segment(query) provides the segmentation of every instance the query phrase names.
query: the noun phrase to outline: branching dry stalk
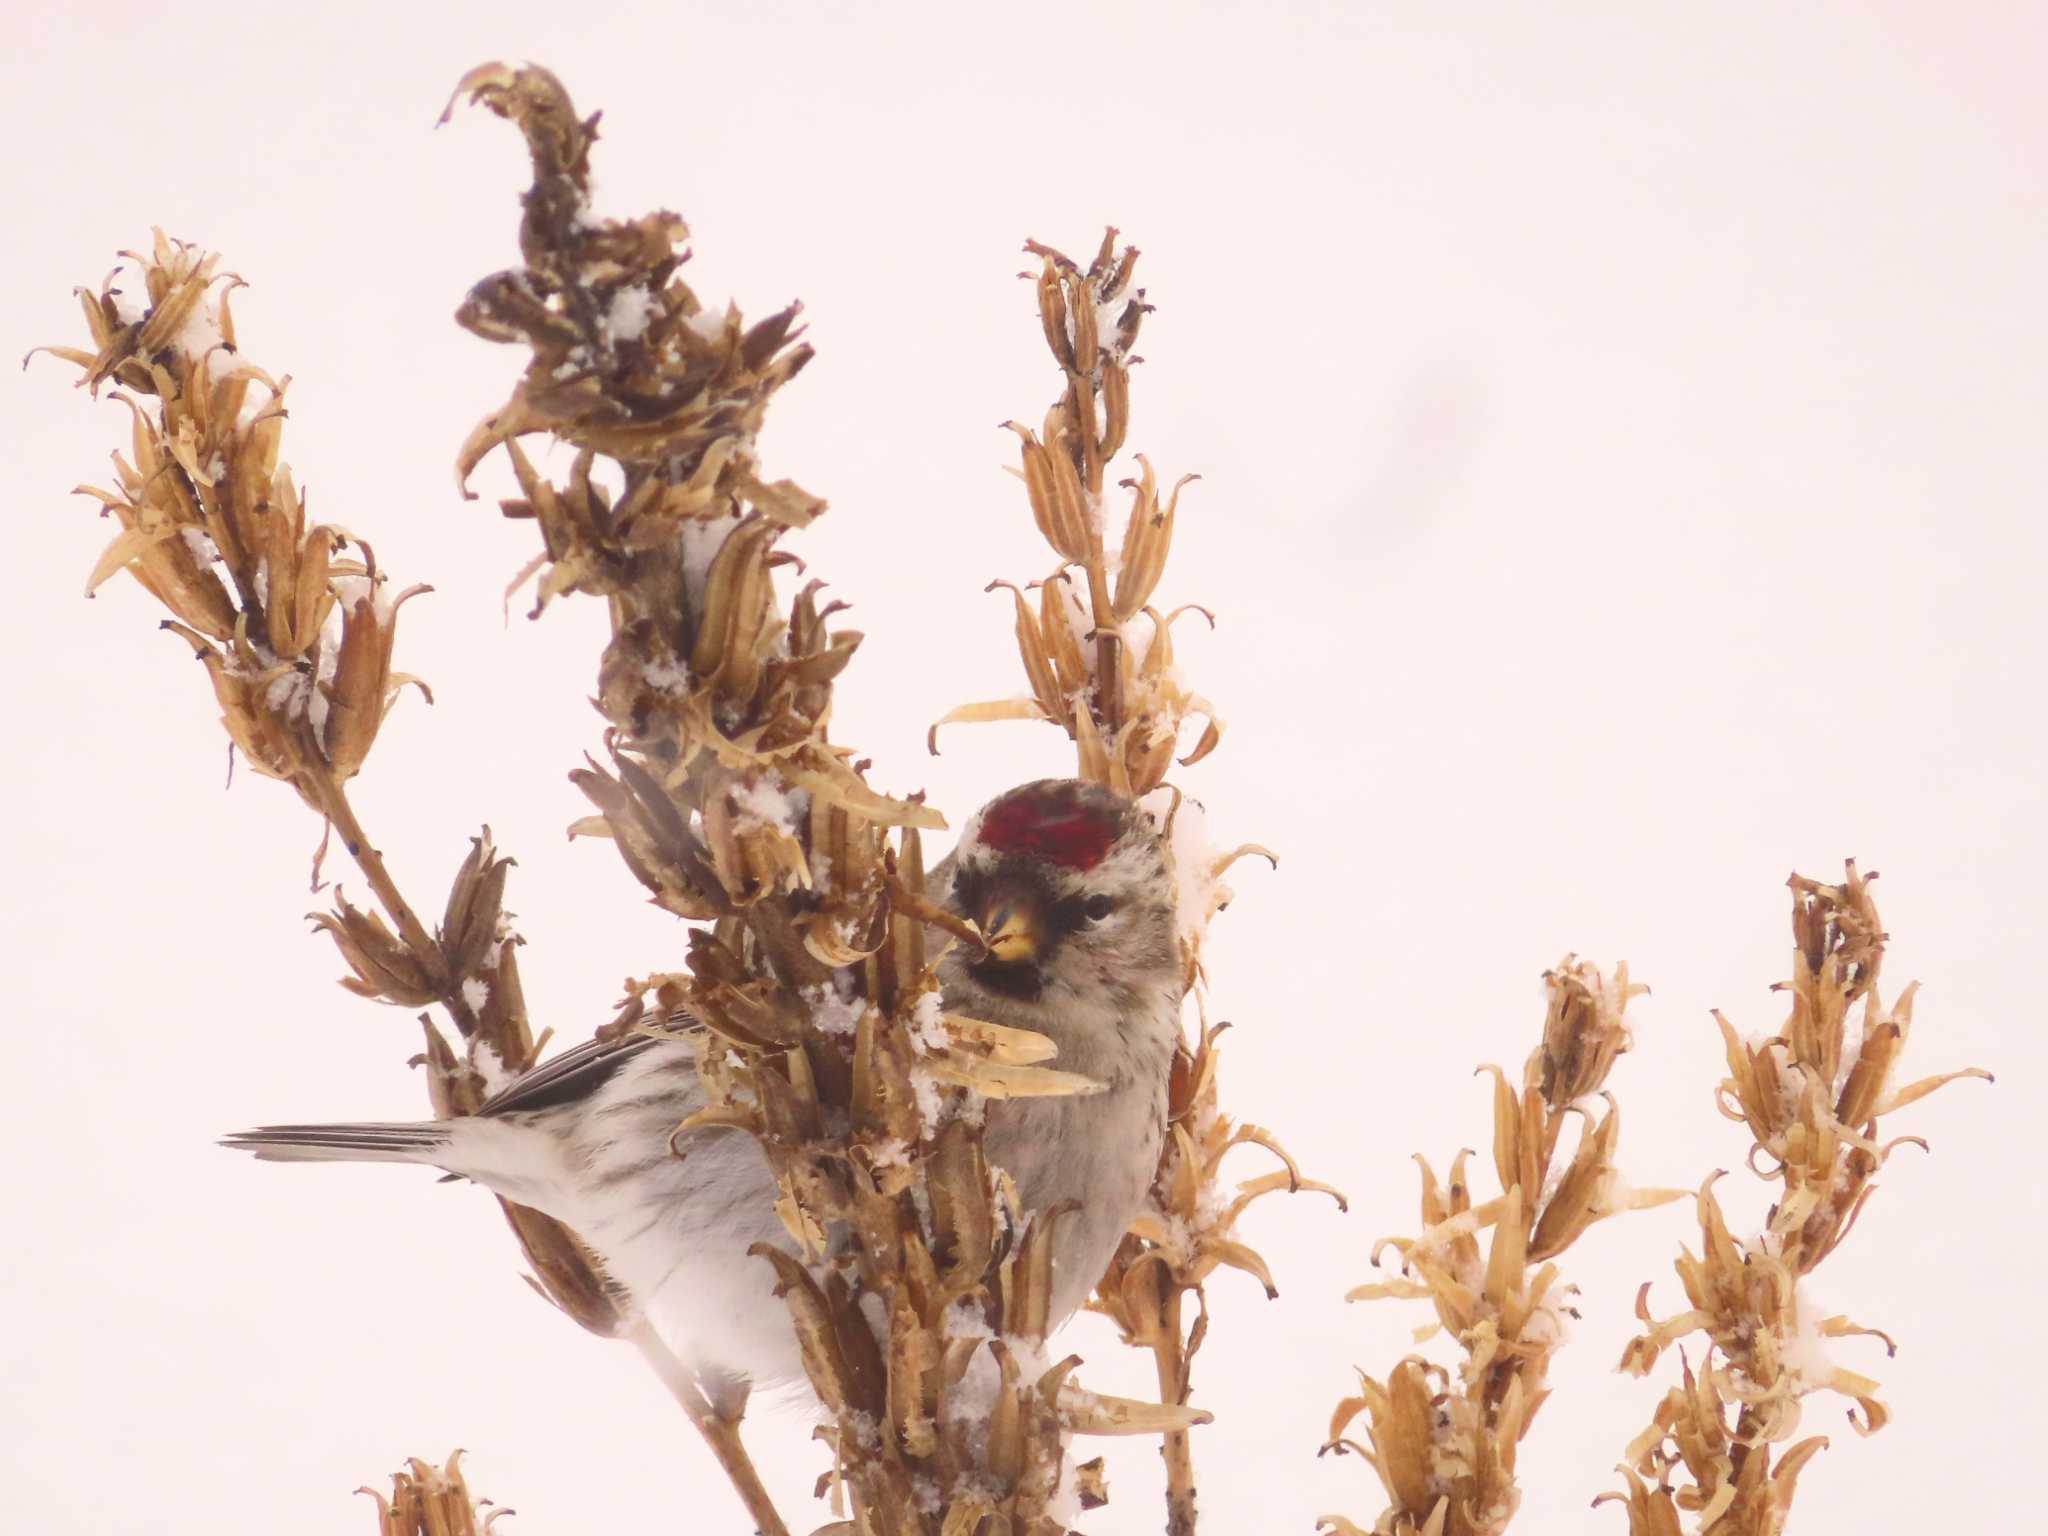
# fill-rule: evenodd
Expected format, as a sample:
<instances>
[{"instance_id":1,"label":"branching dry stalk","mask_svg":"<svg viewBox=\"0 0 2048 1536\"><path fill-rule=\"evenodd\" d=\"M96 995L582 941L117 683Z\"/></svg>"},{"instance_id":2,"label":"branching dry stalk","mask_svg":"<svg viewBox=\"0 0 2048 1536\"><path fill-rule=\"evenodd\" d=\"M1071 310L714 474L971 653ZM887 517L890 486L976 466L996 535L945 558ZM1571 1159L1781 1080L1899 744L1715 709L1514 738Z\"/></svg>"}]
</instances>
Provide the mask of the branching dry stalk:
<instances>
[{"instance_id":1,"label":"branching dry stalk","mask_svg":"<svg viewBox=\"0 0 2048 1536\"><path fill-rule=\"evenodd\" d=\"M1347 1299L1422 1299L1433 1303L1438 1319L1417 1341L1445 1330L1462 1351L1454 1371L1417 1355L1402 1359L1384 1382L1360 1373L1361 1393L1338 1404L1324 1449L1362 1454L1375 1469L1391 1502L1371 1529L1386 1536L1497 1536L1509 1526L1521 1498L1515 1477L1518 1449L1546 1398L1549 1362L1562 1343L1576 1288L1562 1283L1555 1260L1595 1221L1682 1197L1678 1190L1631 1191L1614 1164L1620 1114L1604 1083L1614 1062L1633 1043L1624 1010L1644 988L1630 983L1625 963L1610 977L1569 955L1545 979L1548 1000L1542 1040L1526 1061L1519 1093L1497 1065L1482 1068L1494 1077L1493 1163L1503 1193L1474 1206L1463 1151L1452 1161L1447 1188L1422 1157L1421 1233L1377 1244L1373 1263L1389 1248L1400 1257L1401 1278L1356 1287ZM1364 1536L1364 1528L1333 1514L1320 1525L1335 1536ZM1576 1146L1566 1159L1560 1145L1566 1120L1581 1120ZM1349 1425L1364 1414L1369 1446L1347 1436ZM1493 1239L1483 1254L1478 1235L1491 1227Z\"/></svg>"},{"instance_id":2,"label":"branching dry stalk","mask_svg":"<svg viewBox=\"0 0 2048 1536\"><path fill-rule=\"evenodd\" d=\"M1732 1235L1708 1177L1697 1193L1701 1251L1684 1251L1675 1265L1691 1306L1661 1322L1650 1315L1646 1281L1635 1308L1646 1329L1625 1351L1621 1369L1644 1376L1669 1345L1697 1331L1707 1339L1698 1371L1689 1362L1626 1457L1626 1490L1602 1496L1624 1504L1631 1536L1682 1536L1688 1516L1698 1536L1774 1536L1784 1529L1802 1469L1829 1441L1813 1435L1786 1446L1798 1429L1805 1395L1828 1390L1856 1400L1847 1417L1859 1434L1874 1434L1889 1419L1874 1380L1832 1362L1824 1341L1854 1335L1891 1338L1824 1311L1805 1287L1806 1276L1843 1243L1875 1188L1874 1177L1900 1145L1927 1146L1913 1135L1882 1138L1878 1120L1958 1078L1990 1076L1974 1067L1892 1086L1911 1024L1917 983L1908 985L1887 1008L1878 989L1886 936L1866 878L1850 860L1840 886L1792 876L1794 953L1790 1016L1775 1036L1747 1040L1716 1010L1730 1072L1716 1091L1720 1112L1750 1129L1752 1171L1777 1186L1764 1232L1746 1243Z\"/></svg>"},{"instance_id":3,"label":"branching dry stalk","mask_svg":"<svg viewBox=\"0 0 2048 1536\"><path fill-rule=\"evenodd\" d=\"M1196 1529L1190 1368L1208 1327L1205 1280L1222 1265L1274 1282L1234 1224L1265 1193L1314 1189L1269 1134L1217 1108L1217 1037L1206 1019L1174 1062L1168 1137L1148 1210L1123 1243L1092 1304L1156 1360L1158 1405L1086 1393L1047 1352L1051 1222L1029 1217L980 1146L984 1100L1092 1087L1047 1066L1049 1040L945 1012L929 961L938 944L976 940L926 898L921 832L945 825L920 799L883 796L827 732L834 680L859 646L813 580L778 608L779 541L825 503L758 472L754 447L769 399L808 361L791 306L754 325L706 309L679 276L686 226L672 212L608 221L589 208L594 130L547 71L492 64L457 89L520 127L534 160L516 267L475 285L458 316L476 334L531 349L524 378L460 449L460 478L502 449L520 487L503 512L538 525L536 614L566 592L601 597L612 622L597 681L606 756L572 775L595 809L571 831L609 838L658 906L691 921L685 969L636 980L609 1029L680 1033L695 1043L708 1105L676 1131L721 1127L755 1136L775 1174L790 1250L764 1246L822 1405L839 1536L1052 1536L1106 1497L1099 1463L1069 1464L1071 1433L1163 1433L1171 1536ZM348 964L347 989L392 1006L440 1009L453 1037L423 1014L428 1092L438 1115L466 1114L537 1057L504 901L510 861L477 836L432 930L398 885L346 792L409 676L392 670L400 592L357 536L312 520L280 452L288 384L242 356L218 259L162 236L80 299L92 346L47 348L130 409L133 434L109 488L82 486L119 525L86 589L128 571L205 668L234 748L256 771L289 784L355 861L377 904L315 913ZM1826 1338L1876 1333L1817 1307L1802 1282L1847 1236L1900 1137L1880 1140L1879 1120L1975 1068L1892 1087L1916 989L1884 1005L1877 986L1886 937L1854 863L1840 886L1794 877L1792 1013L1778 1035L1746 1041L1717 1013L1729 1062L1718 1105L1753 1134L1751 1169L1780 1186L1763 1234L1734 1238L1707 1179L1697 1194L1702 1250L1677 1261L1690 1309L1646 1326L1621 1363L1639 1375L1688 1333L1708 1338L1622 1467L1631 1536L1774 1536L1822 1436L1792 1442L1807 1393L1843 1393L1861 1434L1885 1424L1875 1382L1828 1359ZM1628 1189L1613 1161L1620 1122L1604 1080L1628 1041L1629 979L1568 958L1551 974L1544 1036L1516 1089L1493 1067L1496 1199L1474 1206L1460 1153L1443 1185L1424 1161L1420 1235L1388 1240L1402 1271L1351 1296L1428 1299L1462 1353L1454 1369L1411 1356L1338 1406L1327 1447L1366 1455L1392 1501L1372 1529L1388 1536L1498 1536L1515 1514L1517 1450L1541 1404L1572 1293L1551 1261L1598 1219L1680 1195ZM1087 268L1033 242L1041 319L1065 384L1038 433L1015 423L1032 513L1060 563L1032 592L1008 582L1029 696L958 708L939 722L1045 718L1075 741L1081 772L1155 808L1180 865L1183 957L1200 1012L1204 935L1235 858L1209 850L1199 807L1165 783L1189 719L1206 721L1183 767L1214 750L1222 725L1174 668L1171 612L1153 607L1184 480L1163 497L1142 455L1120 545L1105 540L1104 478L1127 433L1132 349L1147 306L1112 230ZM743 1405L692 1380L571 1232L509 1202L504 1208L545 1294L590 1331L639 1346L706 1438L761 1533L787 1534L737 1434ZM443 1470L415 1460L377 1500L383 1536L473 1536L486 1530L453 1457ZM1223 1192L1220 1163L1239 1145L1267 1148L1284 1166ZM543 477L521 445L538 433L575 449L564 480Z\"/></svg>"},{"instance_id":4,"label":"branching dry stalk","mask_svg":"<svg viewBox=\"0 0 2048 1536\"><path fill-rule=\"evenodd\" d=\"M790 1308L808 1377L830 1415L834 1465L821 1486L852 1501L843 1530L869 1536L967 1536L983 1529L1052 1536L1101 1491L1099 1475L1066 1465L1067 1432L1142 1433L1186 1429L1200 1414L1087 1394L1068 1380L1079 1360L1045 1358L1051 1279L1050 1221L1026 1217L1009 1179L984 1160L979 1126L985 1098L1083 1091L1092 1083L1045 1067L1049 1040L945 1012L932 970L921 831L944 825L918 798L892 799L869 788L851 751L827 739L832 684L861 637L831 628L813 580L779 613L773 572L794 562L775 545L825 509L804 490L759 475L753 448L768 401L806 362L792 306L749 328L734 307L711 315L678 275L685 225L671 212L614 222L591 214L588 158L595 130L546 71L485 65L457 88L523 130L536 174L521 229L522 266L477 283L458 315L478 335L532 349L523 380L463 445L462 477L496 447L508 454L522 494L503 509L540 525L539 603L576 590L605 600L613 632L598 677L608 760L573 775L597 811L576 830L608 836L660 906L708 925L690 931L687 971L639 983L618 1025L663 1030L686 1008L708 1103L677 1132L718 1126L754 1135L773 1170L793 1251L760 1247ZM530 434L547 434L576 450L565 482L544 479L520 446ZM600 455L616 468L610 485L596 477Z\"/></svg>"},{"instance_id":5,"label":"branching dry stalk","mask_svg":"<svg viewBox=\"0 0 2048 1536\"><path fill-rule=\"evenodd\" d=\"M79 294L92 347L45 349L78 367L96 398L104 387L132 413L130 452L113 456L114 487L82 486L121 527L88 576L87 594L124 569L171 613L161 626L186 642L206 669L233 747L256 771L289 783L355 861L384 913L355 907L337 889L332 910L314 915L350 965L349 990L398 1007L439 1006L454 1027L460 1050L423 1015L429 1092L437 1114L473 1111L498 1075L524 1070L536 1056L503 899L509 866L484 830L458 871L433 933L398 887L347 796L404 684L425 684L391 670L398 609L424 586L393 593L369 546L334 526L313 522L281 453L288 383L249 361L238 347L229 296L241 279L220 273L218 258L158 234L148 252L122 252L127 267ZM586 1328L608 1336L620 1321L604 1281L574 1236L536 1211L503 1205L545 1293Z\"/></svg>"},{"instance_id":6,"label":"branching dry stalk","mask_svg":"<svg viewBox=\"0 0 2048 1536\"><path fill-rule=\"evenodd\" d=\"M1030 240L1043 333L1064 381L1039 433L1009 421L1021 444L1022 478L1036 525L1060 562L1031 592L1007 580L990 584L1010 592L1028 696L956 707L932 727L956 723L1039 718L1059 725L1077 745L1079 775L1143 801L1167 828L1178 871L1183 961L1199 1010L1204 989L1203 946L1209 920L1231 898L1222 876L1239 857L1271 853L1251 843L1219 856L1208 844L1202 808L1165 783L1173 765L1191 766L1216 749L1223 725L1208 702L1188 689L1174 661L1172 627L1186 613L1211 614L1191 603L1164 613L1150 603L1169 556L1183 477L1162 500L1151 464L1140 454L1120 544L1105 541L1104 480L1129 428L1132 348L1150 306L1132 280L1139 253L1110 229L1086 268L1054 249ZM1194 1042L1176 1052L1169 1098L1169 1129L1147 1212L1133 1225L1090 1305L1115 1320L1126 1342L1153 1354L1162 1405L1185 1407L1191 1400L1191 1362L1209 1326L1204 1282L1221 1265L1253 1274L1270 1297L1278 1293L1265 1260L1235 1236L1236 1221L1253 1201L1276 1190L1338 1192L1306 1178L1269 1133L1224 1116L1217 1103L1217 1042L1222 1030L1201 1018ZM1196 1528L1196 1489L1189 1436L1178 1429L1164 1439L1169 1536L1191 1536ZM1220 1165L1233 1147L1260 1145L1280 1159L1282 1169L1224 1189ZM1199 716L1204 728L1186 755L1175 758L1188 721ZM1191 1326L1185 1319L1190 1296L1197 1309Z\"/></svg>"},{"instance_id":7,"label":"branching dry stalk","mask_svg":"<svg viewBox=\"0 0 2048 1536\"><path fill-rule=\"evenodd\" d=\"M602 596L613 621L598 680L607 758L573 775L596 811L572 830L607 836L659 905L692 921L686 968L637 981L610 1029L683 1030L698 1046L709 1107L684 1126L739 1129L757 1137L776 1175L793 1251L761 1250L789 1304L811 1382L833 1417L834 1495L851 1495L849 1530L881 1536L956 1536L991 1528L1050 1536L1103 1494L1099 1464L1067 1465L1068 1434L1182 1431L1205 1414L1089 1394L1068 1379L1078 1361L1045 1359L1051 1237L980 1151L980 1107L987 1097L1083 1091L1086 1080L1045 1068L1050 1041L944 1012L929 964L921 830L944 825L933 809L869 789L851 751L826 739L832 681L858 645L812 582L776 611L777 540L824 509L792 483L759 478L752 448L769 397L805 363L791 307L749 328L734 309L708 315L676 273L685 226L674 214L601 221L589 213L588 152L596 134L547 72L487 65L458 88L522 128L535 165L521 230L522 266L477 284L458 315L478 335L532 348L524 380L462 447L461 476L502 447L522 492L503 509L540 527L539 608L568 591ZM279 454L285 385L242 359L215 258L161 237L134 261L142 288L81 293L93 348L52 348L132 408L135 440L111 491L88 488L122 529L92 573L92 587L124 568L162 602L208 672L234 745L260 771L290 783L355 858L384 915L342 899L315 920L342 949L351 991L403 1007L440 1006L462 1050L429 1023L424 1061L437 1113L464 1114L535 1057L502 900L508 866L484 834L460 870L435 933L399 889L345 794L406 677L391 670L397 610L419 587L394 596L366 544L309 518ZM507 1208L547 1293L593 1332L634 1339L704 1432L761 1532L786 1532L737 1439L740 1403L701 1392L569 1233L529 1211ZM572 444L577 454L563 484L540 476L519 441L538 432ZM595 477L600 455L616 466L615 491Z\"/></svg>"}]
</instances>

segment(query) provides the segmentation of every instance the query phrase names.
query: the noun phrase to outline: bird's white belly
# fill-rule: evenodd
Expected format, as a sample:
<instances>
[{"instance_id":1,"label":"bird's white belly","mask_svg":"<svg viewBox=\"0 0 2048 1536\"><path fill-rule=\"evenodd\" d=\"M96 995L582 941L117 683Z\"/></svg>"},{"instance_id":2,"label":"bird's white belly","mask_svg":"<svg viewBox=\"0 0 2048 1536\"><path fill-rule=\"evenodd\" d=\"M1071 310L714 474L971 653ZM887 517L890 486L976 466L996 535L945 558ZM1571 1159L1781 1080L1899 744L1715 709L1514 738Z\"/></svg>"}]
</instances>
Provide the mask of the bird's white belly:
<instances>
[{"instance_id":1,"label":"bird's white belly","mask_svg":"<svg viewBox=\"0 0 2048 1536\"><path fill-rule=\"evenodd\" d=\"M687 1156L660 1175L666 1197L660 1210L600 1222L583 1234L671 1350L707 1383L734 1377L766 1388L800 1379L802 1367L788 1310L773 1294L774 1272L770 1262L747 1251L762 1242L793 1252L792 1240L773 1213L775 1190L764 1158L750 1137L739 1131L717 1131L689 1138Z\"/></svg>"},{"instance_id":2,"label":"bird's white belly","mask_svg":"<svg viewBox=\"0 0 2048 1536\"><path fill-rule=\"evenodd\" d=\"M657 1060L627 1071L601 1091L571 1157L575 1172L563 1220L601 1257L608 1274L678 1358L710 1386L729 1380L768 1387L798 1380L803 1371L788 1310L773 1294L774 1272L770 1262L747 1251L764 1242L794 1253L795 1246L773 1211L777 1192L766 1160L750 1134L733 1129L703 1129L682 1136L672 1156L667 1140L679 1122L703 1103L692 1066L680 1073L670 1061ZM667 1089L665 1098L651 1099L656 1087Z\"/></svg>"}]
</instances>

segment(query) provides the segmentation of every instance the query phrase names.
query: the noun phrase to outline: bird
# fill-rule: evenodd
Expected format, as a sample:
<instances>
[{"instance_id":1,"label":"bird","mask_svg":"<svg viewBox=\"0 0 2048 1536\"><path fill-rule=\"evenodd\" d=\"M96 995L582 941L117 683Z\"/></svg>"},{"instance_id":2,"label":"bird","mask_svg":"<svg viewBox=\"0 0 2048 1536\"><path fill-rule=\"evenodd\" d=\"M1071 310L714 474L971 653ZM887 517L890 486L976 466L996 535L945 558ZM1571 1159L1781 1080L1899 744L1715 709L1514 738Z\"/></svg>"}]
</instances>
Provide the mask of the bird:
<instances>
[{"instance_id":1,"label":"bird","mask_svg":"<svg viewBox=\"0 0 2048 1536\"><path fill-rule=\"evenodd\" d=\"M1084 1304L1147 1197L1165 1136L1170 1066L1179 1037L1184 984L1171 842L1150 811L1105 786L1074 779L1045 779L1011 788L978 810L927 882L931 899L980 928L984 945L952 944L936 960L944 1010L1045 1035L1057 1048L1053 1065L1101 1084L1094 1094L990 1100L985 1107L984 1152L1011 1177L1027 1214L1075 1203L1054 1229L1050 1322L1054 1328ZM771 1301L773 1269L748 1249L759 1242L797 1252L774 1207L778 1191L767 1162L751 1135L706 1127L670 1137L705 1102L689 1040L630 1035L575 1046L509 1082L469 1116L419 1122L266 1126L227 1137L222 1143L273 1161L363 1161L429 1165L561 1221L594 1253L638 1324L645 1324L716 1402L742 1402L752 1390L800 1381L802 1364L784 1309Z\"/></svg>"}]
</instances>

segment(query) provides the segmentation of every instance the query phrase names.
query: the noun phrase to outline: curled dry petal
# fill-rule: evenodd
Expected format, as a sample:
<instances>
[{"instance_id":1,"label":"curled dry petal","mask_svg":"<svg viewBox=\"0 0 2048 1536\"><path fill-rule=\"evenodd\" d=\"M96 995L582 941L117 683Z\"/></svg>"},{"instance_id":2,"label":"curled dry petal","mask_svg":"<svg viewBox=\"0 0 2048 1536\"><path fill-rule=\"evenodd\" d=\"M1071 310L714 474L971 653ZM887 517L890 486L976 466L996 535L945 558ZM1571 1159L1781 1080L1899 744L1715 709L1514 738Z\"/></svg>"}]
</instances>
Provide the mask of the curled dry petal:
<instances>
[{"instance_id":1,"label":"curled dry petal","mask_svg":"<svg viewBox=\"0 0 2048 1536\"><path fill-rule=\"evenodd\" d=\"M966 704L954 707L932 723L928 730L927 748L931 755L938 755L936 740L938 731L946 725L962 723L982 723L1011 720L1045 720L1051 718L1036 700L1019 698Z\"/></svg>"},{"instance_id":2,"label":"curled dry petal","mask_svg":"<svg viewBox=\"0 0 2048 1536\"><path fill-rule=\"evenodd\" d=\"M1214 1415L1206 1410L1180 1405L1167 1405L1096 1393L1069 1386L1059 1394L1059 1413L1064 1427L1074 1433L1094 1435L1130 1435L1178 1432L1214 1423Z\"/></svg>"}]
</instances>

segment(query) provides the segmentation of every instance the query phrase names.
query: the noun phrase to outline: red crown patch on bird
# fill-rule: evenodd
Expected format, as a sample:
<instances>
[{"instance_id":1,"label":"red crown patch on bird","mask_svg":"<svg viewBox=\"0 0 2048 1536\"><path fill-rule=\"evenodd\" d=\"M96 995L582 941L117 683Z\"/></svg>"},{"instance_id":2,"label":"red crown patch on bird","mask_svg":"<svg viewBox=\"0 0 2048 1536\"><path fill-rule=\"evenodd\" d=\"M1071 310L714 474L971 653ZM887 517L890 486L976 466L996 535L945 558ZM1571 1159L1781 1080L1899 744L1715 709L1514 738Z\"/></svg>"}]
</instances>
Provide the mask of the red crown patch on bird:
<instances>
[{"instance_id":1,"label":"red crown patch on bird","mask_svg":"<svg viewBox=\"0 0 2048 1536\"><path fill-rule=\"evenodd\" d=\"M1113 806L1087 804L1070 791L1032 788L1005 797L986 809L977 835L980 844L1002 853L1031 853L1068 869L1085 872L1099 864L1117 840L1122 824Z\"/></svg>"}]
</instances>

